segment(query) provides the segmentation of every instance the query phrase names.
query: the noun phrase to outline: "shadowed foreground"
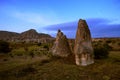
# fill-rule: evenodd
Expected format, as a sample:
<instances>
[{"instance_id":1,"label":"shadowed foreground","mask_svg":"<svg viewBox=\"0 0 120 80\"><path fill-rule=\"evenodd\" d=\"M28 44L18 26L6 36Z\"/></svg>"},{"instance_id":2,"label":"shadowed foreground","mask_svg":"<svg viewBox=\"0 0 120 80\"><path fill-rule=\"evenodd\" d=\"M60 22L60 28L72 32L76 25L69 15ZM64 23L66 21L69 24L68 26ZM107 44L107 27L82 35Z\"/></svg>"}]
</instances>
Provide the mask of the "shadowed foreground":
<instances>
[{"instance_id":1,"label":"shadowed foreground","mask_svg":"<svg viewBox=\"0 0 120 80\"><path fill-rule=\"evenodd\" d=\"M76 66L75 63L69 62L64 59L58 58L46 59L48 58L42 59L39 61L33 62L28 64L20 65L21 66L10 68L12 69L4 70L0 71L0 80L120 80L120 52L114 51L115 52L110 52L109 58L108 59L96 60L95 59L95 63L85 67L80 66ZM2 67L2 62L1 65Z\"/></svg>"}]
</instances>

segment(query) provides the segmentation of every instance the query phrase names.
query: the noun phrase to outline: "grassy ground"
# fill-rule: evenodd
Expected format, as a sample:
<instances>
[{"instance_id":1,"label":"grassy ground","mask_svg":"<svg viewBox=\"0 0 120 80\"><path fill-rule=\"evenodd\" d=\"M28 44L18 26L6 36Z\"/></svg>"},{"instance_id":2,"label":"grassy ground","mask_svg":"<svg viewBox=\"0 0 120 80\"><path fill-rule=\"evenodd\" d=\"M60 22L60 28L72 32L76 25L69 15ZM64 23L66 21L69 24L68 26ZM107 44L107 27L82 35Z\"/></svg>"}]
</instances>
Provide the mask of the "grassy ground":
<instances>
[{"instance_id":1,"label":"grassy ground","mask_svg":"<svg viewBox=\"0 0 120 80\"><path fill-rule=\"evenodd\" d=\"M40 56L39 58L35 57L33 59L27 58L29 59L23 59L22 61L18 60L12 62L12 60L10 61L5 61L0 63L0 80L120 80L120 51L111 51L108 59L96 60L95 59L95 63L91 65L85 67L81 66L77 66L73 63L69 61L66 60L68 59L58 59L54 58L50 59L48 57L44 57L40 59Z\"/></svg>"},{"instance_id":2,"label":"grassy ground","mask_svg":"<svg viewBox=\"0 0 120 80\"><path fill-rule=\"evenodd\" d=\"M0 63L1 67L0 65L0 72L4 71L8 71L12 69L17 68L17 67L31 64L42 61L42 60L46 60L49 59L49 58L45 56L41 56L40 58L40 56L36 56L32 58L33 57L27 57L26 56L22 57L9 58L5 59L7 58L1 60ZM2 62L2 60L3 60L3 61Z\"/></svg>"}]
</instances>

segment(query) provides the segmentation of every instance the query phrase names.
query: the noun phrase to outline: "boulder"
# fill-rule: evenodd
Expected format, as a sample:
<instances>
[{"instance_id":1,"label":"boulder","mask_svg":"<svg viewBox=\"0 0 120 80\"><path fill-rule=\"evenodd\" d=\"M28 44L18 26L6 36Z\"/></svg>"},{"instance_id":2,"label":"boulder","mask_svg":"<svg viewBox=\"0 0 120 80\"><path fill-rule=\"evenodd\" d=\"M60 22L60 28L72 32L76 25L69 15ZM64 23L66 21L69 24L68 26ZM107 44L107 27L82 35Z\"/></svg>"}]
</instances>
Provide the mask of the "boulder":
<instances>
[{"instance_id":1,"label":"boulder","mask_svg":"<svg viewBox=\"0 0 120 80\"><path fill-rule=\"evenodd\" d=\"M76 34L75 42L74 49L75 59L76 65L80 65L84 66L94 63L93 56L93 49L91 41L91 34L88 26L85 20L80 19L78 23L78 26Z\"/></svg>"}]
</instances>

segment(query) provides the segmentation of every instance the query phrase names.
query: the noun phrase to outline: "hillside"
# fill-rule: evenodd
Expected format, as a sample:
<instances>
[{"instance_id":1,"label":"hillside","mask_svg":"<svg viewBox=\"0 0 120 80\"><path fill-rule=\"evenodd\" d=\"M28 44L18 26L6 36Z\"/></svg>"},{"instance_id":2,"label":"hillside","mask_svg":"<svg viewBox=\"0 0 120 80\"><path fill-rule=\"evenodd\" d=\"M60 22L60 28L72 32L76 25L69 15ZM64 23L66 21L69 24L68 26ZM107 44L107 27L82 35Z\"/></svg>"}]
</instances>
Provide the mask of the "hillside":
<instances>
[{"instance_id":1,"label":"hillside","mask_svg":"<svg viewBox=\"0 0 120 80\"><path fill-rule=\"evenodd\" d=\"M27 39L32 38L36 38L34 39L39 38L39 35L37 31L33 29L30 29L30 30L23 32L20 34L20 37L24 39L25 38Z\"/></svg>"},{"instance_id":2,"label":"hillside","mask_svg":"<svg viewBox=\"0 0 120 80\"><path fill-rule=\"evenodd\" d=\"M0 40L10 41L21 42L21 41L24 42L22 41L29 42L44 42L49 39L51 40L52 38L50 35L42 33L38 33L36 30L32 29L25 31L21 33L12 32L4 31L0 31Z\"/></svg>"},{"instance_id":3,"label":"hillside","mask_svg":"<svg viewBox=\"0 0 120 80\"><path fill-rule=\"evenodd\" d=\"M0 40L8 40L13 38L14 36L14 38L19 36L21 34L14 32L4 31L0 31Z\"/></svg>"}]
</instances>

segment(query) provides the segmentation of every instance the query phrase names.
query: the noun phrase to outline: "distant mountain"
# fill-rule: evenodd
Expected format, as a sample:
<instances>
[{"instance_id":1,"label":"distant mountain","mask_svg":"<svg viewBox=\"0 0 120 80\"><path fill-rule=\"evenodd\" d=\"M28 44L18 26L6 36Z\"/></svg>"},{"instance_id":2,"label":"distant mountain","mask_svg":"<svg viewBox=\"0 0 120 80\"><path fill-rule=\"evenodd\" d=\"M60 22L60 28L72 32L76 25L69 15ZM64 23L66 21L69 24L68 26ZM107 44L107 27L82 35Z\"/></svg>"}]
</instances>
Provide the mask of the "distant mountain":
<instances>
[{"instance_id":1,"label":"distant mountain","mask_svg":"<svg viewBox=\"0 0 120 80\"><path fill-rule=\"evenodd\" d=\"M20 37L24 39L25 37L25 39L28 38L39 38L39 34L36 30L32 29L29 30L24 32L23 31L20 35Z\"/></svg>"},{"instance_id":2,"label":"distant mountain","mask_svg":"<svg viewBox=\"0 0 120 80\"><path fill-rule=\"evenodd\" d=\"M35 29L31 29L27 31L21 33L20 36L23 38L50 38L52 37L48 34L42 33L38 33Z\"/></svg>"},{"instance_id":3,"label":"distant mountain","mask_svg":"<svg viewBox=\"0 0 120 80\"><path fill-rule=\"evenodd\" d=\"M8 40L14 38L12 37L17 37L21 34L14 32L4 31L0 31L0 40Z\"/></svg>"},{"instance_id":4,"label":"distant mountain","mask_svg":"<svg viewBox=\"0 0 120 80\"><path fill-rule=\"evenodd\" d=\"M20 41L31 42L46 42L53 39L49 34L39 33L35 30L34 29L30 29L30 30L20 33L12 32L4 31L0 31L0 40L11 41L22 42Z\"/></svg>"},{"instance_id":5,"label":"distant mountain","mask_svg":"<svg viewBox=\"0 0 120 80\"><path fill-rule=\"evenodd\" d=\"M51 38L51 36L48 34L43 33L39 33L39 38ZM53 38L54 37L52 37L52 38Z\"/></svg>"}]
</instances>

